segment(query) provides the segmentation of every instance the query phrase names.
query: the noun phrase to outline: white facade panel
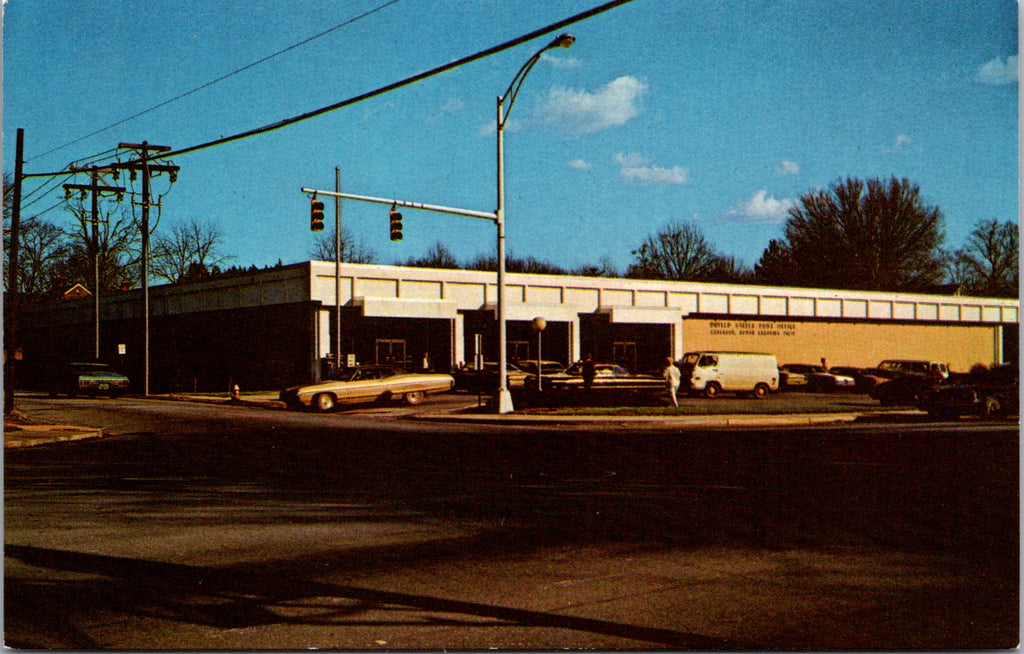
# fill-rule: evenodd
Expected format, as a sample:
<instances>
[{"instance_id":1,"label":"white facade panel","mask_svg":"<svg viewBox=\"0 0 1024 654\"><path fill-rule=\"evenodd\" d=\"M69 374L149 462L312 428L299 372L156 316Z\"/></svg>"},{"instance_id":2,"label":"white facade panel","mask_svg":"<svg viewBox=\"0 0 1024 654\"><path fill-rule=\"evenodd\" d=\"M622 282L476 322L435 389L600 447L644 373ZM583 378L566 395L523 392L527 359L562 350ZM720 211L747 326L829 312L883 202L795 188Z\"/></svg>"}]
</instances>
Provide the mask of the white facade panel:
<instances>
[{"instance_id":1,"label":"white facade panel","mask_svg":"<svg viewBox=\"0 0 1024 654\"><path fill-rule=\"evenodd\" d=\"M939 318L939 305L935 303L919 302L916 305L916 320L921 321L937 321Z\"/></svg>"},{"instance_id":2,"label":"white facade panel","mask_svg":"<svg viewBox=\"0 0 1024 654\"><path fill-rule=\"evenodd\" d=\"M667 291L637 291L634 303L639 306L663 307L667 306Z\"/></svg>"},{"instance_id":3,"label":"white facade panel","mask_svg":"<svg viewBox=\"0 0 1024 654\"><path fill-rule=\"evenodd\" d=\"M442 300L442 283L439 281L429 281L407 280L402 282L399 288L400 299L433 300Z\"/></svg>"},{"instance_id":4,"label":"white facade panel","mask_svg":"<svg viewBox=\"0 0 1024 654\"><path fill-rule=\"evenodd\" d=\"M765 296L761 298L761 315L784 316L788 314L788 302L786 297L770 296Z\"/></svg>"},{"instance_id":5,"label":"white facade panel","mask_svg":"<svg viewBox=\"0 0 1024 654\"><path fill-rule=\"evenodd\" d=\"M845 300L843 304L843 318L866 318L868 315L868 302L861 300Z\"/></svg>"},{"instance_id":6,"label":"white facade panel","mask_svg":"<svg viewBox=\"0 0 1024 654\"><path fill-rule=\"evenodd\" d=\"M895 302L893 305L893 318L899 320L914 320L915 316L915 304L908 302Z\"/></svg>"},{"instance_id":7,"label":"white facade panel","mask_svg":"<svg viewBox=\"0 0 1024 654\"><path fill-rule=\"evenodd\" d=\"M868 317L874 319L893 319L893 303L890 301L872 301L868 303Z\"/></svg>"},{"instance_id":8,"label":"white facade panel","mask_svg":"<svg viewBox=\"0 0 1024 654\"><path fill-rule=\"evenodd\" d=\"M729 296L726 294L710 293L701 293L698 300L699 310L700 313L729 313Z\"/></svg>"},{"instance_id":9,"label":"white facade panel","mask_svg":"<svg viewBox=\"0 0 1024 654\"><path fill-rule=\"evenodd\" d=\"M789 316L799 316L814 317L815 305L814 298L801 297L792 297L789 302Z\"/></svg>"},{"instance_id":10,"label":"white facade panel","mask_svg":"<svg viewBox=\"0 0 1024 654\"><path fill-rule=\"evenodd\" d=\"M977 305L965 305L961 307L960 318L961 321L970 322L980 322L982 315L981 307Z\"/></svg>"},{"instance_id":11,"label":"white facade panel","mask_svg":"<svg viewBox=\"0 0 1024 654\"><path fill-rule=\"evenodd\" d=\"M946 304L941 304L939 308L939 319L945 321L960 321L960 305Z\"/></svg>"},{"instance_id":12,"label":"white facade panel","mask_svg":"<svg viewBox=\"0 0 1024 654\"><path fill-rule=\"evenodd\" d=\"M738 314L758 315L759 311L759 297L751 295L732 295L730 302L731 313Z\"/></svg>"},{"instance_id":13,"label":"white facade panel","mask_svg":"<svg viewBox=\"0 0 1024 654\"><path fill-rule=\"evenodd\" d=\"M819 317L838 318L842 317L843 305L841 300L832 298L817 300L816 315Z\"/></svg>"}]
</instances>

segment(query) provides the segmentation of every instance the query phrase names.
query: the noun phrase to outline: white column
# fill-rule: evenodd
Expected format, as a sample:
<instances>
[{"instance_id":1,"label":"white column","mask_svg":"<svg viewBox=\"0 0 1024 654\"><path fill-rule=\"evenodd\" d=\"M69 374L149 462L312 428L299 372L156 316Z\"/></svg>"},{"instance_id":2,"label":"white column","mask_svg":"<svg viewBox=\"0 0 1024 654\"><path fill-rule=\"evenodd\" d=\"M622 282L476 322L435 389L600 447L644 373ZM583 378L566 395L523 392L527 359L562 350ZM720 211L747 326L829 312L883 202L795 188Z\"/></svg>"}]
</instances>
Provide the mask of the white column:
<instances>
[{"instance_id":1,"label":"white column","mask_svg":"<svg viewBox=\"0 0 1024 654\"><path fill-rule=\"evenodd\" d=\"M578 315L573 318L569 324L569 359L566 363L571 364L581 359L580 319Z\"/></svg>"},{"instance_id":2,"label":"white column","mask_svg":"<svg viewBox=\"0 0 1024 654\"><path fill-rule=\"evenodd\" d=\"M671 326L672 331L671 338L673 359L678 361L683 355L685 353L683 339L683 328L682 319L674 321Z\"/></svg>"},{"instance_id":3,"label":"white column","mask_svg":"<svg viewBox=\"0 0 1024 654\"><path fill-rule=\"evenodd\" d=\"M453 360L451 363L452 369L460 362L466 362L465 347L464 318L464 314L458 314L451 320L452 346L452 354Z\"/></svg>"}]
</instances>

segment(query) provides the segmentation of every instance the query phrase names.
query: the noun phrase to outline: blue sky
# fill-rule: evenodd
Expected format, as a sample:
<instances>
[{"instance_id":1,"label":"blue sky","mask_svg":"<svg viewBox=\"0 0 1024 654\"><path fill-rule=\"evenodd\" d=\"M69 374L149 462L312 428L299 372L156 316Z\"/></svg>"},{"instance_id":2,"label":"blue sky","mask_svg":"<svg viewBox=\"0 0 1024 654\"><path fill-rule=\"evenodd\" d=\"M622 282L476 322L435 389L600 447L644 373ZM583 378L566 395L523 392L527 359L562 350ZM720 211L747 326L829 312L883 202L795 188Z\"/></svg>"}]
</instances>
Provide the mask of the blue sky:
<instances>
[{"instance_id":1,"label":"blue sky","mask_svg":"<svg viewBox=\"0 0 1024 654\"><path fill-rule=\"evenodd\" d=\"M946 215L946 247L960 247L977 221L1018 218L1018 5L1011 0L697 2L638 0L567 28L578 39L572 49L550 51L532 71L516 101L505 136L507 243L512 256L532 256L571 268L608 258L622 271L643 239L674 219L694 222L719 251L753 266L770 240L781 236L787 208L802 194L846 177L907 177ZM13 171L15 129L25 128L26 173L54 171L125 142L147 141L181 150L317 109L463 57L601 4L601 0L271 0L7 0L4 6L3 167ZM405 88L268 134L173 158L182 171L163 199L158 230L193 219L216 227L232 264L260 266L309 260L314 244L303 187L332 189L337 165L345 192L485 211L495 209L495 100L529 56L551 39L545 37ZM440 240L463 262L494 253L494 227L489 222L405 209L405 240L390 243L386 206L344 202L343 225L384 264L421 256ZM87 136L377 8L373 13L258 65L93 136ZM25 216L53 206L62 194L33 195ZM44 215L55 223L70 219L57 208ZM166 178L153 183L158 193L168 189ZM26 194L45 181L30 180Z\"/></svg>"}]
</instances>

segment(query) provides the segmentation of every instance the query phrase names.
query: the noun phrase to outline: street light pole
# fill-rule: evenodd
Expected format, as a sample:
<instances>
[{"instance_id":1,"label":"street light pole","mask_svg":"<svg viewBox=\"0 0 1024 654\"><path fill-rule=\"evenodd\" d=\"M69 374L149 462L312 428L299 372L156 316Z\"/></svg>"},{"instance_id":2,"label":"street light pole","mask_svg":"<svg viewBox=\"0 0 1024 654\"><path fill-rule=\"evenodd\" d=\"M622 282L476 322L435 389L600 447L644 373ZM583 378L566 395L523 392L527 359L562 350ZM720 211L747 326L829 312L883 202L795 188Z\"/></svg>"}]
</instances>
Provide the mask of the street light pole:
<instances>
[{"instance_id":1,"label":"street light pole","mask_svg":"<svg viewBox=\"0 0 1024 654\"><path fill-rule=\"evenodd\" d=\"M497 413L502 414L511 413L514 409L507 382L507 339L505 315L505 238L504 177L504 156L503 135L509 113L525 78L545 50L559 47L568 48L576 41L572 35L562 34L532 56L519 70L503 96L497 97L497 207L496 211L497 241L497 284L498 362Z\"/></svg>"},{"instance_id":2,"label":"street light pole","mask_svg":"<svg viewBox=\"0 0 1024 654\"><path fill-rule=\"evenodd\" d=\"M341 197L335 197L335 281L336 303L335 341L334 345L335 353L335 377L340 374L342 361L341 348L341 262L342 258L341 245ZM335 191L340 193L340 167L335 167Z\"/></svg>"}]
</instances>

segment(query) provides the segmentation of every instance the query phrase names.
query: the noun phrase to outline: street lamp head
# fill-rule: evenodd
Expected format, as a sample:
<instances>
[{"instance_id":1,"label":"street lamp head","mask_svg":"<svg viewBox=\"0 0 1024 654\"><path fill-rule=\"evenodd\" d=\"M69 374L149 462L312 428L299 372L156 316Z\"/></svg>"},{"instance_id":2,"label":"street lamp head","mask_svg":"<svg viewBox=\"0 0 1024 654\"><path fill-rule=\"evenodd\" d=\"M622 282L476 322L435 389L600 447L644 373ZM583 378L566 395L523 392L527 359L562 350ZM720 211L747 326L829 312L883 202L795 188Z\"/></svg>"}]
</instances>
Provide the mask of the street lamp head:
<instances>
[{"instance_id":1,"label":"street lamp head","mask_svg":"<svg viewBox=\"0 0 1024 654\"><path fill-rule=\"evenodd\" d=\"M558 36L546 47L550 49L558 47L567 49L572 46L575 41L575 37L570 34L566 33Z\"/></svg>"}]
</instances>

